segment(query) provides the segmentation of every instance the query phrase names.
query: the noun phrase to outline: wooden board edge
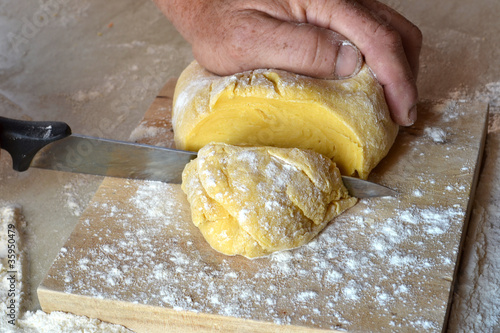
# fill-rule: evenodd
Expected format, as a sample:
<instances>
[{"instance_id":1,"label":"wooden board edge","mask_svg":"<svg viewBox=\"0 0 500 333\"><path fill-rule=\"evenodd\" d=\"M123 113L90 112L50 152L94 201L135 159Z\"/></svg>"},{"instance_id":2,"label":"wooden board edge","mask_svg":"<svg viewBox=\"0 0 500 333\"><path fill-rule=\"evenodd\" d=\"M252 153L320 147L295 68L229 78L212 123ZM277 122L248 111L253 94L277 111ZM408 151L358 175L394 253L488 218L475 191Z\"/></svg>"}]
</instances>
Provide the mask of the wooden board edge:
<instances>
[{"instance_id":1,"label":"wooden board edge","mask_svg":"<svg viewBox=\"0 0 500 333\"><path fill-rule=\"evenodd\" d=\"M81 295L76 295L48 289L42 284L36 289L42 310L47 313L57 311L70 312L76 315L96 318L102 321L123 326L138 333L145 332L151 333L160 332L228 332L295 333L342 333L336 329L329 330L288 325L280 325L272 323L239 318L197 313L183 310L179 311L169 308L156 307L151 305L135 304L133 308L126 302L115 300L110 300ZM138 307L142 311L137 311Z\"/></svg>"},{"instance_id":2,"label":"wooden board edge","mask_svg":"<svg viewBox=\"0 0 500 333\"><path fill-rule=\"evenodd\" d=\"M481 171L488 129L489 108L489 104L485 103L478 103L478 108L485 109L483 124L483 130L476 161L474 173L470 191L470 194L463 226L462 229L461 238L458 250L457 258L452 281L450 289L448 304L444 319L444 323L442 333L447 332L447 328L449 323L453 301L455 289L458 283L458 274L461 266L463 255L463 251L467 237L468 229L476 193Z\"/></svg>"},{"instance_id":3,"label":"wooden board edge","mask_svg":"<svg viewBox=\"0 0 500 333\"><path fill-rule=\"evenodd\" d=\"M156 98L173 98L173 96L176 84L179 78L175 77L170 77L161 89L157 94Z\"/></svg>"}]
</instances>

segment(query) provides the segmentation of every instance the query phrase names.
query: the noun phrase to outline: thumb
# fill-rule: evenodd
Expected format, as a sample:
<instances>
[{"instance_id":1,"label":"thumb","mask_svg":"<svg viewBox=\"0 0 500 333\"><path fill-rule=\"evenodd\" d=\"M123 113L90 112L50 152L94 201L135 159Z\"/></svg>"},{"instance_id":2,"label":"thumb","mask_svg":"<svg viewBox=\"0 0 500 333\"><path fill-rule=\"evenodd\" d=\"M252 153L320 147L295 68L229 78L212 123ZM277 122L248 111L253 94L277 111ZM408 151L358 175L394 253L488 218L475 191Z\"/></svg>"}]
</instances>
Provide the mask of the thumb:
<instances>
[{"instance_id":1,"label":"thumb","mask_svg":"<svg viewBox=\"0 0 500 333\"><path fill-rule=\"evenodd\" d=\"M356 46L343 36L331 30L306 24L298 24L282 23L282 31L278 30L274 41L269 45L261 45L264 49L266 48L273 53L269 58L277 66L281 65L284 69L298 73L320 78L337 79L341 79L350 77L358 73L362 65L363 61L361 53Z\"/></svg>"},{"instance_id":2,"label":"thumb","mask_svg":"<svg viewBox=\"0 0 500 333\"><path fill-rule=\"evenodd\" d=\"M227 58L217 63L222 65L218 74L223 74L259 68L277 68L305 75L321 78L338 79L350 77L358 73L362 65L362 56L357 47L341 35L331 30L308 24L282 21L263 14L262 16L257 15L247 16L244 20L240 20L237 27L233 28L225 44L225 52L218 53L218 55ZM206 58L206 48L200 58Z\"/></svg>"}]
</instances>

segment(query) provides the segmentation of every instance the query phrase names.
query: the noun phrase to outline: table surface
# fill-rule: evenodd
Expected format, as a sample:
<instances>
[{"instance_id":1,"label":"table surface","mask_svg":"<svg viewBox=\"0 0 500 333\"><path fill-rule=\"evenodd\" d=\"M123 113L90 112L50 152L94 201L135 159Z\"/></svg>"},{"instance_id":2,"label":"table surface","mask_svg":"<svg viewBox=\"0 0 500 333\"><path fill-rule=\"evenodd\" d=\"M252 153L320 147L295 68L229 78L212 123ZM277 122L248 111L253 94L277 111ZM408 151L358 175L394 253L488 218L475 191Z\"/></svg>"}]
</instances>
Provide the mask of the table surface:
<instances>
[{"instance_id":1,"label":"table surface","mask_svg":"<svg viewBox=\"0 0 500 333\"><path fill-rule=\"evenodd\" d=\"M113 0L104 2L95 0L50 1L51 6L43 6L37 1L9 1L0 3L0 30L7 33L0 34L0 112L3 116L41 120L61 120L70 124L74 132L115 139L126 139L169 77L177 77L192 59L190 47L149 0ZM499 146L500 80L500 25L497 18L500 3L496 0L452 0L438 3L430 0L390 0L385 2L402 13L421 28L424 38L419 79L419 92L422 100L460 99L490 102L491 124L487 140L486 155L468 235L464 259L460 272L449 331L478 327L494 327L499 305L491 292L500 278L500 244L494 244L500 237L489 231L499 227L500 180L497 175L500 168ZM29 226L26 233L30 261L29 278L33 299L27 308L36 310L39 306L35 291L102 180L101 177L52 173L34 169L21 174L10 170L10 157L3 153L0 159L0 205L20 204ZM482 323L476 320L482 316Z\"/></svg>"}]
</instances>

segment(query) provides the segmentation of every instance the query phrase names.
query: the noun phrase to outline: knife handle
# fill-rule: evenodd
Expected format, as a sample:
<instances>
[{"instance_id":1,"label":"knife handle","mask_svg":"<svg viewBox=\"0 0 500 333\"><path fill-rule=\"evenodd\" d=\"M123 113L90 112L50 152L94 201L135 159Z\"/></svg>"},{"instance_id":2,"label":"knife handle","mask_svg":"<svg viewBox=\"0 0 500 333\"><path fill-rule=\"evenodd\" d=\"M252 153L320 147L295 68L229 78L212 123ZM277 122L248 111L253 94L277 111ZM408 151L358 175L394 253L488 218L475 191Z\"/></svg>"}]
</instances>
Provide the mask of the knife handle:
<instances>
[{"instance_id":1,"label":"knife handle","mask_svg":"<svg viewBox=\"0 0 500 333\"><path fill-rule=\"evenodd\" d=\"M48 144L55 141L59 140L71 135L71 129L65 122L41 121L26 121L0 117L0 147L10 153L13 163L13 169L17 171L24 171L28 169L32 160L38 151Z\"/></svg>"}]
</instances>

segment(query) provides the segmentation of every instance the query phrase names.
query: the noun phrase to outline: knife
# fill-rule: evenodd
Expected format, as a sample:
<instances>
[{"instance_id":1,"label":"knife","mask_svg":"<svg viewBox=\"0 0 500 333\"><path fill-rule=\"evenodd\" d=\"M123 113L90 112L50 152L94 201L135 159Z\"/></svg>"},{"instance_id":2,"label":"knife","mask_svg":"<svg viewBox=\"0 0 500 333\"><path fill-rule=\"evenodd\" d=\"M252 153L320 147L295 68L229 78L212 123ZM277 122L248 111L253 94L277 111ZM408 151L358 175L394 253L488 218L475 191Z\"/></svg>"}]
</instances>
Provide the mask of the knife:
<instances>
[{"instance_id":1,"label":"knife","mask_svg":"<svg viewBox=\"0 0 500 333\"><path fill-rule=\"evenodd\" d=\"M186 164L197 156L196 152L186 151L129 142L113 140L74 134L66 123L50 121L26 121L0 117L0 148L9 152L12 158L14 171L24 171L31 167L69 172L89 174L123 178L128 178L160 181L172 183L182 183L182 172ZM387 187L371 182L352 177L342 176L344 184L352 196L360 198L386 196L396 196L397 192Z\"/></svg>"}]
</instances>

